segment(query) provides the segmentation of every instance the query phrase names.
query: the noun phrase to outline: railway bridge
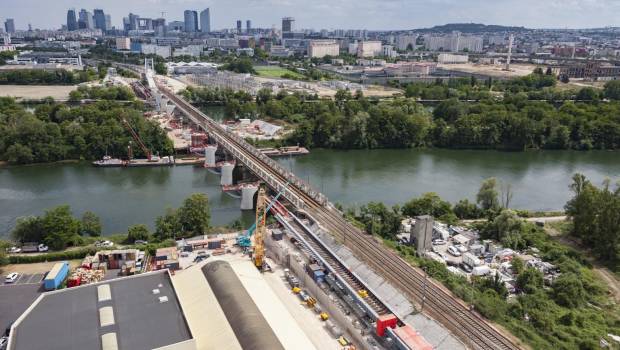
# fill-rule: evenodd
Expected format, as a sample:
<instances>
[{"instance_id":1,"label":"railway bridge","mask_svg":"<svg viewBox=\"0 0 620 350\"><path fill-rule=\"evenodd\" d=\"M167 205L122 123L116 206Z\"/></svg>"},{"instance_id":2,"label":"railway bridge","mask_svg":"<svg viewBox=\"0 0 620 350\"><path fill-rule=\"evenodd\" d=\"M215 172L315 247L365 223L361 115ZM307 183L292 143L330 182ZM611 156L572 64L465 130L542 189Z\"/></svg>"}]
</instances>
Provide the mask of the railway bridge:
<instances>
[{"instance_id":1,"label":"railway bridge","mask_svg":"<svg viewBox=\"0 0 620 350\"><path fill-rule=\"evenodd\" d=\"M422 311L440 323L468 346L475 349L516 349L520 347L514 339L500 331L434 280L427 280L423 271L410 265L396 253L348 222L338 210L330 203L326 197L276 162L260 152L253 146L241 138L227 131L223 127L162 84L156 83L157 87L162 96L172 103L184 114L197 125L204 129L217 144L228 152L276 192L283 191L282 196L298 209L302 210L315 220L327 231L346 246L362 261L402 292L413 302L423 307Z\"/></svg>"}]
</instances>

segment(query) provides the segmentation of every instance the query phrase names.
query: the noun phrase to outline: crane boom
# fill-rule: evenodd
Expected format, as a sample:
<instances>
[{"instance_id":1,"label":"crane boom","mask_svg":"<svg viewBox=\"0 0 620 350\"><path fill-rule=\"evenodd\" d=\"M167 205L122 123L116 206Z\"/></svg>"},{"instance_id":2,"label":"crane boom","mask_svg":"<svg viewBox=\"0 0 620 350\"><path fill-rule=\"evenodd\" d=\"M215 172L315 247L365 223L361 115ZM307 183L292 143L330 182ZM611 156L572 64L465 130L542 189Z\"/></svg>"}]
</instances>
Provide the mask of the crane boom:
<instances>
[{"instance_id":1,"label":"crane boom","mask_svg":"<svg viewBox=\"0 0 620 350\"><path fill-rule=\"evenodd\" d=\"M130 133L131 133L132 137L136 142L145 154L148 160L151 160L152 156L152 152L148 149L139 136L131 126L128 121L124 118L121 119L121 120L123 124Z\"/></svg>"}]
</instances>

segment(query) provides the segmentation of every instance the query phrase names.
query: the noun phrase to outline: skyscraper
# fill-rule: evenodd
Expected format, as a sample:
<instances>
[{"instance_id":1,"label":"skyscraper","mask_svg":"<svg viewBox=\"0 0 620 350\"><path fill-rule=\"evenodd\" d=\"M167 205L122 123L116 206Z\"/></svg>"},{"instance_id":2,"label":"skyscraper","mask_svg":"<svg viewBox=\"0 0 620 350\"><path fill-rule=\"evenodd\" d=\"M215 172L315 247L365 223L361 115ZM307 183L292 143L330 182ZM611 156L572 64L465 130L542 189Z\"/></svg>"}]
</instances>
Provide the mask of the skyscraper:
<instances>
[{"instance_id":1,"label":"skyscraper","mask_svg":"<svg viewBox=\"0 0 620 350\"><path fill-rule=\"evenodd\" d=\"M76 17L75 9L69 9L67 13L67 30L70 31L74 31L78 29L78 27Z\"/></svg>"},{"instance_id":2,"label":"skyscraper","mask_svg":"<svg viewBox=\"0 0 620 350\"><path fill-rule=\"evenodd\" d=\"M251 20L246 20L246 32L249 34L251 30Z\"/></svg>"},{"instance_id":3,"label":"skyscraper","mask_svg":"<svg viewBox=\"0 0 620 350\"><path fill-rule=\"evenodd\" d=\"M94 28L93 19L92 13L84 9L81 9L79 13L78 26L79 29L92 29Z\"/></svg>"},{"instance_id":4,"label":"skyscraper","mask_svg":"<svg viewBox=\"0 0 620 350\"><path fill-rule=\"evenodd\" d=\"M15 28L14 19L10 18L7 18L5 22L5 31L8 33L15 33Z\"/></svg>"},{"instance_id":5,"label":"skyscraper","mask_svg":"<svg viewBox=\"0 0 620 350\"><path fill-rule=\"evenodd\" d=\"M197 32L198 30L198 16L197 11L189 10L185 10L184 13L184 19L185 31L188 32Z\"/></svg>"},{"instance_id":6,"label":"skyscraper","mask_svg":"<svg viewBox=\"0 0 620 350\"><path fill-rule=\"evenodd\" d=\"M242 22L241 20L237 20L236 27L237 25L237 33L241 33L242 31Z\"/></svg>"},{"instance_id":7,"label":"skyscraper","mask_svg":"<svg viewBox=\"0 0 620 350\"><path fill-rule=\"evenodd\" d=\"M111 15L109 14L105 14L105 24L106 30L110 30L112 29L111 20Z\"/></svg>"},{"instance_id":8,"label":"skyscraper","mask_svg":"<svg viewBox=\"0 0 620 350\"><path fill-rule=\"evenodd\" d=\"M93 17L94 23L94 28L96 29L100 29L103 31L107 30L106 23L106 18L103 10L101 9L94 9L94 13Z\"/></svg>"},{"instance_id":9,"label":"skyscraper","mask_svg":"<svg viewBox=\"0 0 620 350\"><path fill-rule=\"evenodd\" d=\"M292 17L286 17L282 18L282 31L283 33L288 32L292 32L294 28L294 23L295 19Z\"/></svg>"},{"instance_id":10,"label":"skyscraper","mask_svg":"<svg viewBox=\"0 0 620 350\"><path fill-rule=\"evenodd\" d=\"M206 10L201 11L200 16L200 31L204 33L208 33L211 31L210 22L210 12L209 8L204 9Z\"/></svg>"}]
</instances>

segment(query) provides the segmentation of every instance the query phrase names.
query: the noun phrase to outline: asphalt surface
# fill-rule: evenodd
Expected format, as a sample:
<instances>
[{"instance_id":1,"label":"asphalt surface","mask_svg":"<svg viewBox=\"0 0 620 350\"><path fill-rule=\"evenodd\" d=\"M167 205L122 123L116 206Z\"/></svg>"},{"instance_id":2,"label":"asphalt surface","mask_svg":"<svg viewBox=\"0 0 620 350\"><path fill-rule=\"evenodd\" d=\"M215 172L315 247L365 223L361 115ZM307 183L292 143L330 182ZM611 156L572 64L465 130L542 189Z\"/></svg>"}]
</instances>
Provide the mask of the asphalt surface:
<instances>
[{"instance_id":1,"label":"asphalt surface","mask_svg":"<svg viewBox=\"0 0 620 350\"><path fill-rule=\"evenodd\" d=\"M5 284L3 274L0 286L0 332L4 335L4 330L21 315L44 290L42 280L44 274L27 274L21 276L14 284Z\"/></svg>"}]
</instances>

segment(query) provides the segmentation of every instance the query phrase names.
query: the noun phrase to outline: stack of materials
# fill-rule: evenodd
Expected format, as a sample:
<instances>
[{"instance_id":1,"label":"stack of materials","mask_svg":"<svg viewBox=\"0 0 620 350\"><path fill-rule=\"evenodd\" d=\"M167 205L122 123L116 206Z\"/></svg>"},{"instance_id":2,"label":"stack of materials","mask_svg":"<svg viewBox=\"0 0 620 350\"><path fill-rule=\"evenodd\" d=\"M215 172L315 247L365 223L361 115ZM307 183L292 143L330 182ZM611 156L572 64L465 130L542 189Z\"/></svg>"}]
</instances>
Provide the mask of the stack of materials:
<instances>
[{"instance_id":1,"label":"stack of materials","mask_svg":"<svg viewBox=\"0 0 620 350\"><path fill-rule=\"evenodd\" d=\"M106 272L105 269L91 269L80 267L79 266L72 274L69 278L68 282L68 286L71 287L93 283L101 281L104 277Z\"/></svg>"}]
</instances>

